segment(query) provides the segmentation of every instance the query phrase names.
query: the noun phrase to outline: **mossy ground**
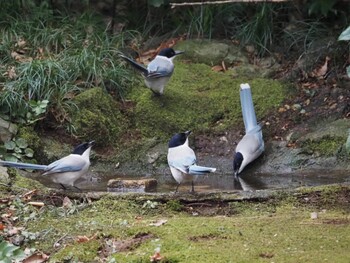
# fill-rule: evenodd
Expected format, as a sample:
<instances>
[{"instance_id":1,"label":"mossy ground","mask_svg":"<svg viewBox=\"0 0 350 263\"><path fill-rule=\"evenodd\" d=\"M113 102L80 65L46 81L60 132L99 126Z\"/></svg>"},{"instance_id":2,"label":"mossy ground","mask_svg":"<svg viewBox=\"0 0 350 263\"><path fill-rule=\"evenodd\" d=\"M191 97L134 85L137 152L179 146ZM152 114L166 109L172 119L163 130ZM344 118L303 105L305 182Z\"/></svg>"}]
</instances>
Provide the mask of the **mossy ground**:
<instances>
[{"instance_id":1,"label":"mossy ground","mask_svg":"<svg viewBox=\"0 0 350 263\"><path fill-rule=\"evenodd\" d=\"M145 137L157 137L167 141L174 133L189 130L197 132L216 131L224 131L242 123L242 118L239 91L241 83L249 83L252 88L253 98L258 119L260 119L270 110L277 107L282 101L286 94L286 90L281 83L277 81L259 78L254 79L236 78L232 77L229 71L225 72L215 72L208 66L204 64L187 63L180 61L176 61L176 69L167 86L163 96L156 96L149 90L145 86L142 82L138 82L129 93L128 98L136 103L133 116L135 126Z\"/></svg>"},{"instance_id":2,"label":"mossy ground","mask_svg":"<svg viewBox=\"0 0 350 263\"><path fill-rule=\"evenodd\" d=\"M151 201L146 204L145 197L134 195L107 196L97 201L90 202L71 199L73 205L64 208L61 204L51 205L52 197L47 199L45 206L36 212L36 216L25 223L26 231L38 234L37 239L26 244L51 255L49 262L148 262L157 247L161 248L160 254L165 258L161 262L333 262L348 262L350 258L348 247L350 240L350 223L348 202L350 194L350 187L328 186L329 187L305 188L292 193L278 192L270 198L262 200L228 201L209 200L198 202L182 202L180 196L174 196L172 201ZM318 219L310 219L311 212L318 212ZM168 220L158 226L151 225L162 220ZM81 236L92 239L82 241ZM214 211L210 217L208 211ZM24 222L18 222L19 227ZM57 194L56 199L61 197Z\"/></svg>"}]
</instances>

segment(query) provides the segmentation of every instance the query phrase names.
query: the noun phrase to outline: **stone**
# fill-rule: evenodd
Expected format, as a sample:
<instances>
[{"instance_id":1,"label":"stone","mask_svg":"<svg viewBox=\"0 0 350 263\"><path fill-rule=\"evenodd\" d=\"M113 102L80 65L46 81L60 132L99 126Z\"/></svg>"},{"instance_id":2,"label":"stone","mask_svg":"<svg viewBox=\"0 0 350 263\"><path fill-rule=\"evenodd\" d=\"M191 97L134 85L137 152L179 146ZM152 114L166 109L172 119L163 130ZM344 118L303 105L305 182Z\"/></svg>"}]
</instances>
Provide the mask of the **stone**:
<instances>
[{"instance_id":1,"label":"stone","mask_svg":"<svg viewBox=\"0 0 350 263\"><path fill-rule=\"evenodd\" d=\"M350 128L348 131L348 137L345 144L345 149L348 155L350 155Z\"/></svg>"},{"instance_id":2,"label":"stone","mask_svg":"<svg viewBox=\"0 0 350 263\"><path fill-rule=\"evenodd\" d=\"M9 176L7 172L7 168L5 167L0 166L0 182L4 183L6 184L10 182L10 180Z\"/></svg>"},{"instance_id":3,"label":"stone","mask_svg":"<svg viewBox=\"0 0 350 263\"><path fill-rule=\"evenodd\" d=\"M175 47L175 49L185 51L181 58L189 59L193 62L206 64L210 66L217 65L221 65L222 61L228 64L235 64L248 63L248 59L246 55L241 51L240 47L234 45L230 42L210 40L203 39L205 40L189 40L178 42Z\"/></svg>"},{"instance_id":4,"label":"stone","mask_svg":"<svg viewBox=\"0 0 350 263\"><path fill-rule=\"evenodd\" d=\"M1 118L0 119L0 141L5 142L11 140L12 136L16 134L18 129L17 125L16 125L5 120Z\"/></svg>"},{"instance_id":5,"label":"stone","mask_svg":"<svg viewBox=\"0 0 350 263\"><path fill-rule=\"evenodd\" d=\"M115 179L110 179L107 184L107 190L110 192L151 192L156 190L157 184L157 180L152 178L148 179L126 179L119 178Z\"/></svg>"}]
</instances>

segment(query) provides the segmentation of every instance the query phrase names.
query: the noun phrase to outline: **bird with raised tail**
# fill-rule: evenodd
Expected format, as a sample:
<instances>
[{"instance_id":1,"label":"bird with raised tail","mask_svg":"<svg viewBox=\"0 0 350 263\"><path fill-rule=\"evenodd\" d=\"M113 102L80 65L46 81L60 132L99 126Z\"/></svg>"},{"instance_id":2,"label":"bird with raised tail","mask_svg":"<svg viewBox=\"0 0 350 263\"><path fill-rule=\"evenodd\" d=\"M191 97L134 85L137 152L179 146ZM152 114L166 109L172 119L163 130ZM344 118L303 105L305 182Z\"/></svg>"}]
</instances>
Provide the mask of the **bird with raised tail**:
<instances>
[{"instance_id":1,"label":"bird with raised tail","mask_svg":"<svg viewBox=\"0 0 350 263\"><path fill-rule=\"evenodd\" d=\"M240 84L240 96L241 106L243 118L245 129L245 133L244 137L240 140L236 147L236 153L234 157L233 165L234 175L237 177L249 163L253 162L257 158L263 153L264 149L264 144L261 126L257 123L251 91L249 84Z\"/></svg>"},{"instance_id":2,"label":"bird with raised tail","mask_svg":"<svg viewBox=\"0 0 350 263\"><path fill-rule=\"evenodd\" d=\"M147 67L138 63L124 55L119 56L129 63L137 70L141 73L144 79L146 86L152 90L156 95L163 95L165 86L168 82L174 71L174 66L173 59L178 55L179 55L185 52L181 51L176 51L171 48L163 48L159 53L148 65Z\"/></svg>"},{"instance_id":3,"label":"bird with raised tail","mask_svg":"<svg viewBox=\"0 0 350 263\"><path fill-rule=\"evenodd\" d=\"M42 165L26 163L15 162L5 161L0 161L0 166L17 168L21 169L40 170L45 171L42 175L47 177L54 183L60 184L65 190L67 185L76 188L80 190L78 187L74 186L75 181L87 173L90 165L90 152L93 145L94 141L89 142L85 142L79 145L75 148L71 154L56 161L48 165Z\"/></svg>"},{"instance_id":4,"label":"bird with raised tail","mask_svg":"<svg viewBox=\"0 0 350 263\"><path fill-rule=\"evenodd\" d=\"M191 191L194 192L194 181L197 179L198 175L204 175L216 171L216 168L206 167L196 165L197 160L194 152L189 146L188 136L191 134L191 131L185 131L187 132L179 133L175 134L171 139L168 144L168 154L167 156L168 162L172 175L178 184L176 188L175 193L177 192L178 188L181 183L191 181L192 186Z\"/></svg>"}]
</instances>

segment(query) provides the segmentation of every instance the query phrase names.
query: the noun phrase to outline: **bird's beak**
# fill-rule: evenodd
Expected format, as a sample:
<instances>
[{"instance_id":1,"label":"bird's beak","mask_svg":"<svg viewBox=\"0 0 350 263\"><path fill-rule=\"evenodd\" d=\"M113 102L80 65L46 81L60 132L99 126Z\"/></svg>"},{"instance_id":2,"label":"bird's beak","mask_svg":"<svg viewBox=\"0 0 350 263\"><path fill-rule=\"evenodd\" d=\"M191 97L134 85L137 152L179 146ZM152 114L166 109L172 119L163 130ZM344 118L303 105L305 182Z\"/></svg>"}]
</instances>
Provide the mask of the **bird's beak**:
<instances>
[{"instance_id":1,"label":"bird's beak","mask_svg":"<svg viewBox=\"0 0 350 263\"><path fill-rule=\"evenodd\" d=\"M187 131L185 132L186 136L187 137L193 132L189 130L190 131Z\"/></svg>"},{"instance_id":2,"label":"bird's beak","mask_svg":"<svg viewBox=\"0 0 350 263\"><path fill-rule=\"evenodd\" d=\"M95 143L94 139L93 141L91 141L88 143L91 148Z\"/></svg>"},{"instance_id":3,"label":"bird's beak","mask_svg":"<svg viewBox=\"0 0 350 263\"><path fill-rule=\"evenodd\" d=\"M176 56L184 53L184 51L182 51L176 50L175 53Z\"/></svg>"}]
</instances>

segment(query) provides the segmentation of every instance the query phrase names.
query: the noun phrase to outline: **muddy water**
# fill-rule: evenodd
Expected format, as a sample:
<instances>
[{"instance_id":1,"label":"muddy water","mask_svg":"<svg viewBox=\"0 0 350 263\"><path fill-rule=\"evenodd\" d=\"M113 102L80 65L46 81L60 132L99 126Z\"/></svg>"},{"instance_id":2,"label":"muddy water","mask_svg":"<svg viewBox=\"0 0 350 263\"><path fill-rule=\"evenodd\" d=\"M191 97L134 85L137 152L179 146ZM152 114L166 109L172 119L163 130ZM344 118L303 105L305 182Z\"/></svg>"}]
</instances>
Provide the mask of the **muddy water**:
<instances>
[{"instance_id":1,"label":"muddy water","mask_svg":"<svg viewBox=\"0 0 350 263\"><path fill-rule=\"evenodd\" d=\"M350 183L350 172L348 171L327 172L323 171L315 171L311 172L303 172L283 174L245 174L235 181L233 175L221 174L212 174L199 177L195 183L195 192L201 192L234 191L241 190L246 191L266 189L287 189L305 186L316 186L341 183ZM100 179L93 178L89 180L85 180L78 183L77 186L83 190L92 191L107 191L107 183L109 179L116 178L132 179L134 180L141 179L140 177L129 178L116 175L99 174ZM156 175L151 177L156 179L157 178L158 184L156 192L170 192L175 190L177 184L173 178L169 175ZM190 183L180 185L179 190L181 192L188 192L191 188ZM127 189L122 189L121 192L131 192ZM151 178L149 177L143 177L142 179ZM139 192L141 191L136 189L135 191Z\"/></svg>"}]
</instances>

